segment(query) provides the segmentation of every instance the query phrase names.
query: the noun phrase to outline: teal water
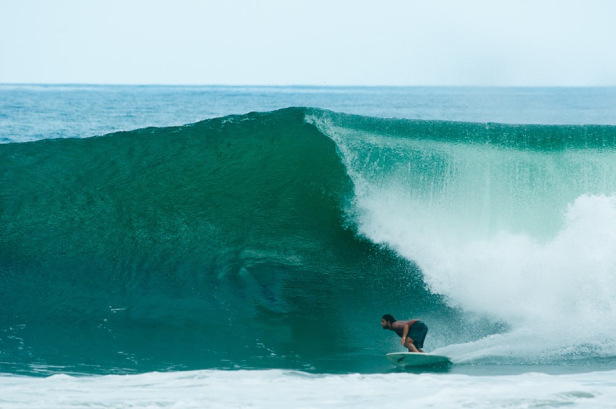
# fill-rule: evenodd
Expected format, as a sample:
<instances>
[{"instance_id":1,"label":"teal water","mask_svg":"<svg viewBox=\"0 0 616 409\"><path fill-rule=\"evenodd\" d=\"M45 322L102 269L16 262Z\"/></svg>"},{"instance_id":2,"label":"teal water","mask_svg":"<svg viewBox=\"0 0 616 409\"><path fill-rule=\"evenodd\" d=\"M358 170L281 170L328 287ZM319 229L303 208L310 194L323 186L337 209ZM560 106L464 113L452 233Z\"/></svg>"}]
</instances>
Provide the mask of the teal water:
<instances>
[{"instance_id":1,"label":"teal water","mask_svg":"<svg viewBox=\"0 0 616 409\"><path fill-rule=\"evenodd\" d=\"M616 279L616 127L612 125L548 125L380 118L373 116L344 114L316 108L288 108L276 111L225 116L186 125L139 129L88 138L49 139L0 145L0 371L19 374L78 373L100 374L199 369L291 369L318 373L391 372L382 355L400 347L393 334L380 330L380 315L390 312L400 318L421 317L430 327L425 349L450 355L456 364L452 370L482 375L539 370L560 373L613 368Z\"/></svg>"},{"instance_id":2,"label":"teal water","mask_svg":"<svg viewBox=\"0 0 616 409\"><path fill-rule=\"evenodd\" d=\"M304 110L292 109L278 112L217 119L178 128L150 129L87 139L54 140L2 146L2 252L3 304L13 313L2 317L14 344L5 360L18 359L26 366L39 358L46 365L86 365L150 370L168 367L318 367L316 361L337 353L348 354L379 342L379 337L355 339L355 333L371 333L378 316L371 318L376 286L394 295L411 290L429 303L434 300L424 291L413 265L357 236L345 220L345 211L352 197L352 185L331 140L304 122ZM347 308L364 311L369 316L354 319L355 330L335 325ZM400 277L400 270L410 272L409 277Z\"/></svg>"}]
</instances>

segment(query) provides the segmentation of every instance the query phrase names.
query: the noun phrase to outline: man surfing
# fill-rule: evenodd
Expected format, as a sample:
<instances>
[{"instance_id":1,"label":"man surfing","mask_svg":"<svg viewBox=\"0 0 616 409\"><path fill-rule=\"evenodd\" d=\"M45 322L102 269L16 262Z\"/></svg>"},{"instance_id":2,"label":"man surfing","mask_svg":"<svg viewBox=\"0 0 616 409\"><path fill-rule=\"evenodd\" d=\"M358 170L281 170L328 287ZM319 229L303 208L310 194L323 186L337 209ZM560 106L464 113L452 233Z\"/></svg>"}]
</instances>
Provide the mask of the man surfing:
<instances>
[{"instance_id":1,"label":"man surfing","mask_svg":"<svg viewBox=\"0 0 616 409\"><path fill-rule=\"evenodd\" d=\"M428 329L427 325L421 321L417 319L402 321L398 321L390 314L386 314L382 316L381 324L382 328L394 331L401 337L401 344L408 349L409 352L418 352L423 353L423 345Z\"/></svg>"}]
</instances>

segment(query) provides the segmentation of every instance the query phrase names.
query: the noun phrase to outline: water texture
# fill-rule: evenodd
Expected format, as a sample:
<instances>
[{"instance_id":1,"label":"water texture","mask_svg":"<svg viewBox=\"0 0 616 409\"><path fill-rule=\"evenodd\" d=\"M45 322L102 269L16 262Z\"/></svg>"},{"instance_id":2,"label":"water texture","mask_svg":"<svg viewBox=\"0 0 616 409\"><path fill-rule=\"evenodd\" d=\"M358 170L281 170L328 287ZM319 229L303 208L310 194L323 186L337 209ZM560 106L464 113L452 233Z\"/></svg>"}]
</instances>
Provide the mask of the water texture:
<instances>
[{"instance_id":1,"label":"water texture","mask_svg":"<svg viewBox=\"0 0 616 409\"><path fill-rule=\"evenodd\" d=\"M270 112L226 116L181 126L147 128L84 139L52 139L0 145L0 309L0 360L9 372L30 374L55 372L120 373L191 369L293 369L319 373L380 372L388 368L381 355L398 344L378 327L381 313L390 312L402 318L419 316L431 326L427 348L449 354L460 365L560 366L564 365L600 367L614 356L616 242L616 127L608 125L534 125L375 118L312 108L289 108ZM573 322L586 322L584 331L567 333Z\"/></svg>"}]
</instances>

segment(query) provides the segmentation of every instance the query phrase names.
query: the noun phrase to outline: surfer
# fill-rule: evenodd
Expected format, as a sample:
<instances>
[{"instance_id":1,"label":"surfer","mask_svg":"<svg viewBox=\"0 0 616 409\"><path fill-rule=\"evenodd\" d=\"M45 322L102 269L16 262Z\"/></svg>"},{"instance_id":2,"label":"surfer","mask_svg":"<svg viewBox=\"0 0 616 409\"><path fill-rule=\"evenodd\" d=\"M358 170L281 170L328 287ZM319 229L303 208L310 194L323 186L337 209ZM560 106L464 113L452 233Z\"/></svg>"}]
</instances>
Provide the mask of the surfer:
<instances>
[{"instance_id":1,"label":"surfer","mask_svg":"<svg viewBox=\"0 0 616 409\"><path fill-rule=\"evenodd\" d=\"M417 319L402 321L398 321L390 314L386 314L382 316L381 325L384 330L388 329L397 333L401 338L401 344L408 349L409 352L425 352L421 349L423 345L428 329L427 325L421 321Z\"/></svg>"}]
</instances>

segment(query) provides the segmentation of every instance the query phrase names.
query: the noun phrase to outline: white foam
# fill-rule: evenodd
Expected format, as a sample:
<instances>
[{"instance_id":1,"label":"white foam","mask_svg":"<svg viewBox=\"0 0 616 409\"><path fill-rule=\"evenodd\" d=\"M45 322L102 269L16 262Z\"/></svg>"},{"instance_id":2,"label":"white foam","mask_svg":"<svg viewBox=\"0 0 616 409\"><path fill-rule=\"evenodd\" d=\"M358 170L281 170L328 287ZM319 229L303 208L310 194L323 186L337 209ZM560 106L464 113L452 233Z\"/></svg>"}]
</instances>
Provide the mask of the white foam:
<instances>
[{"instance_id":1,"label":"white foam","mask_svg":"<svg viewBox=\"0 0 616 409\"><path fill-rule=\"evenodd\" d=\"M383 195L369 197L359 203L362 210L360 228L363 234L378 243L385 243L420 266L429 287L435 293L444 294L452 305L507 323L512 329L511 339L502 339L503 345L509 345L517 338L515 349L525 354L524 345L535 352L591 342L614 345L616 330L616 197L583 195L570 205L565 216L565 227L551 240L539 240L529 235L502 232L489 239L470 239L461 232L442 224L435 228L434 221L422 214L410 215L408 209L395 208L401 203ZM608 348L606 354L614 354L616 348Z\"/></svg>"},{"instance_id":2,"label":"white foam","mask_svg":"<svg viewBox=\"0 0 616 409\"><path fill-rule=\"evenodd\" d=\"M569 375L528 374L508 376L485 376L414 374L402 373L367 375L312 375L299 372L270 370L266 371L201 371L143 374L139 375L74 377L63 375L40 378L13 376L0 376L0 405L3 409L96 408L172 408L176 409L209 408L321 408L345 409L418 407L446 409L463 407L492 409L497 407L518 408L541 407L579 407L587 409L611 407L616 400L616 371Z\"/></svg>"}]
</instances>

